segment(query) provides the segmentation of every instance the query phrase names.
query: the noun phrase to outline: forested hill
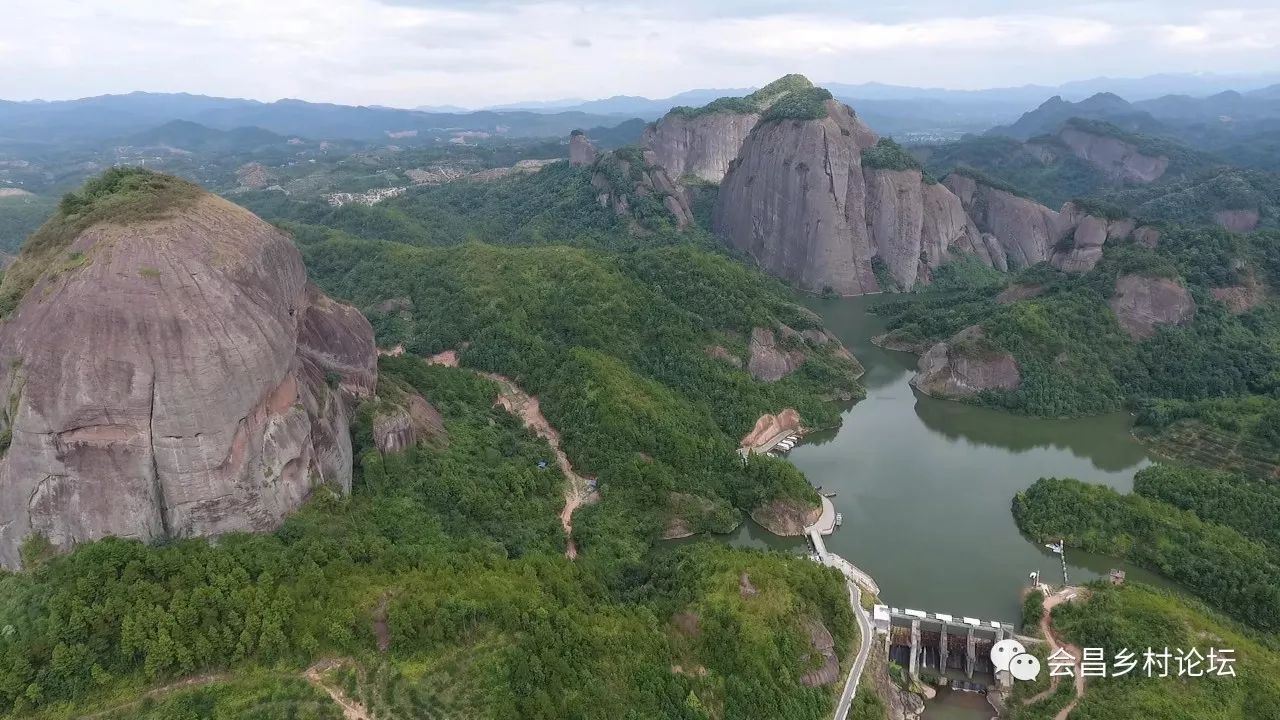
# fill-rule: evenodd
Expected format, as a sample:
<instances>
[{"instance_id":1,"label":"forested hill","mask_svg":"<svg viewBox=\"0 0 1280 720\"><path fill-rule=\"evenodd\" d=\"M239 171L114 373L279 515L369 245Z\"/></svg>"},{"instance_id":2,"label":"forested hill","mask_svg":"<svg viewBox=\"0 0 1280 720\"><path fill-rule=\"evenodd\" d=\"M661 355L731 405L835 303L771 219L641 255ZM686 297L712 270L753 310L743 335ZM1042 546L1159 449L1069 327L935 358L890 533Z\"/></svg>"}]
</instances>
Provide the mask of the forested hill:
<instances>
[{"instance_id":1,"label":"forested hill","mask_svg":"<svg viewBox=\"0 0 1280 720\"><path fill-rule=\"evenodd\" d=\"M404 356L381 358L377 390L355 413L353 490L347 497L323 487L275 532L149 545L122 539L99 540L60 555L37 535L23 547L24 571L0 576L0 711L13 718L166 718L180 717L337 718L327 692L341 692L379 717L580 718L657 717L690 720L755 717L815 720L832 712L832 691L801 680L827 660L826 635L840 659L853 649L857 632L842 576L802 558L731 549L709 541L674 546L659 540L664 534L728 530L761 506L786 508L802 517L817 508L818 494L792 465L765 456L742 462L737 443L760 415L796 407L809 428L838 422L838 402L860 396L859 366L783 286L724 255L695 227L680 233L668 220L620 216L588 194L592 171L558 164L529 177L427 188L373 208L294 203L264 193L252 204L293 233L313 281L367 313L382 348L403 347ZM572 515L578 559L569 560L559 516L566 482L547 443L495 403L499 387L482 373L499 373L537 397L576 470L596 480L600 499ZM405 450L380 449L390 409L418 396L440 425ZM460 351L461 369L428 364L421 356L448 349ZM760 352L774 363L767 374L755 367Z\"/></svg>"},{"instance_id":2,"label":"forested hill","mask_svg":"<svg viewBox=\"0 0 1280 720\"><path fill-rule=\"evenodd\" d=\"M989 273L957 272L959 292L928 294L883 306L891 329L887 343L923 351L972 327L982 328L982 346L952 343L952 352L989 362L1005 353L1015 365L1018 382L969 396L969 400L1036 415L1071 416L1100 414L1128 407L1137 411L1139 423L1166 452L1183 458L1271 475L1277 472L1276 442L1280 437L1280 400L1276 400L1280 373L1280 318L1271 291L1280 281L1280 233L1270 230L1238 235L1219 228L1166 227L1153 249L1136 242L1107 242L1099 265L1085 274L1068 274L1040 264L1006 279Z\"/></svg>"}]
</instances>

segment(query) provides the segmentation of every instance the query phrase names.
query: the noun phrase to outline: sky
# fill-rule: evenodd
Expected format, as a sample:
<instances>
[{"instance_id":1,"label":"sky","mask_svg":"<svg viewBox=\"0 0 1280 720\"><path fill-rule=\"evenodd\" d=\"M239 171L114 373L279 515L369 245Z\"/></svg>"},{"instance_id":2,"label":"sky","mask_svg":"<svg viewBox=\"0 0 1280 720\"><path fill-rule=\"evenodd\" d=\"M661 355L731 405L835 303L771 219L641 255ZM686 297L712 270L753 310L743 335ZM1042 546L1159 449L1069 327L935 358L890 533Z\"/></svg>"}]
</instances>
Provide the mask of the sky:
<instances>
[{"instance_id":1,"label":"sky","mask_svg":"<svg viewBox=\"0 0 1280 720\"><path fill-rule=\"evenodd\" d=\"M271 100L287 97L348 104L481 106L519 101L635 95L662 98L687 89L759 86L787 72L801 72L817 82L870 82L965 89L1062 82L1100 76L1133 77L1166 72L1258 73L1280 71L1280 4L1272 0L1116 0L1109 2L954 0L788 0L580 0L576 2L501 0L2 0L0 20L0 99L62 99L131 91L182 92Z\"/></svg>"}]
</instances>

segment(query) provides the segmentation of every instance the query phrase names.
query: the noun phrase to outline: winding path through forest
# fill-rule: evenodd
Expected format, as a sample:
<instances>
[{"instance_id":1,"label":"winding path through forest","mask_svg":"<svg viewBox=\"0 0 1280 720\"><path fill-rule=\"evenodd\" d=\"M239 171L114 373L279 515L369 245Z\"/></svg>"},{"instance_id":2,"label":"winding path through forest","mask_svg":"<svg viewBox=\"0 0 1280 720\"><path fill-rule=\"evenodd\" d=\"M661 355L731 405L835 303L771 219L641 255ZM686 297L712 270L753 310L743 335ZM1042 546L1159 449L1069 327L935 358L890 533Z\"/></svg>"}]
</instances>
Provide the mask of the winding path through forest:
<instances>
[{"instance_id":1,"label":"winding path through forest","mask_svg":"<svg viewBox=\"0 0 1280 720\"><path fill-rule=\"evenodd\" d=\"M342 708L345 720L375 720L373 714L359 702L348 697L341 689L329 684L324 677L324 673L346 664L346 660L329 659L317 662L308 668L304 673L305 679L314 686L326 692L334 702Z\"/></svg>"},{"instance_id":2,"label":"winding path through forest","mask_svg":"<svg viewBox=\"0 0 1280 720\"><path fill-rule=\"evenodd\" d=\"M1065 720L1083 698L1085 691L1085 679L1082 673L1082 653L1081 649L1062 640L1055 635L1052 626L1052 610L1060 604L1084 598L1086 591L1078 587L1067 587L1045 598L1043 612L1039 625L1040 630L1050 646L1050 655L1062 649L1075 659L1073 671L1074 675L1075 695L1071 702L1056 714L1054 720ZM1050 677L1050 688L1024 701L1023 705L1029 705L1042 701L1053 694L1057 690L1061 677Z\"/></svg>"},{"instance_id":3,"label":"winding path through forest","mask_svg":"<svg viewBox=\"0 0 1280 720\"><path fill-rule=\"evenodd\" d=\"M547 441L551 447L558 466L566 479L564 491L565 504L559 516L567 539L566 556L572 559L577 557L577 548L572 533L572 515L580 506L596 502L600 497L593 488L591 480L576 473L569 459L562 449L560 435L541 412L538 399L525 391L510 378L494 373L478 373L498 384L499 393L497 403L510 413L521 419L525 426ZM450 367L459 367L457 351L449 350L430 357L427 362Z\"/></svg>"}]
</instances>

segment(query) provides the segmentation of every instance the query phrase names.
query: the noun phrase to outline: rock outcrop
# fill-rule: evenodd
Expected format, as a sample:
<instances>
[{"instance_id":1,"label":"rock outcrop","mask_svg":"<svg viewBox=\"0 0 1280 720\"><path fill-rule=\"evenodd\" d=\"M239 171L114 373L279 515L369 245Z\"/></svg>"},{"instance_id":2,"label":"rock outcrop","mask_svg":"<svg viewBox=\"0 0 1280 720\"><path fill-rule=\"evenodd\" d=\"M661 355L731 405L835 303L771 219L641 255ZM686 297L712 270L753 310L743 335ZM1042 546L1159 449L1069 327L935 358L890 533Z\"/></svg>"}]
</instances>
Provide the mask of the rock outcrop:
<instances>
[{"instance_id":1,"label":"rock outcrop","mask_svg":"<svg viewBox=\"0 0 1280 720\"><path fill-rule=\"evenodd\" d=\"M1253 278L1249 278L1249 282L1243 285L1214 288L1210 290L1211 296L1217 301L1225 305L1232 314L1242 314L1264 302L1266 298L1265 291Z\"/></svg>"},{"instance_id":2,"label":"rock outcrop","mask_svg":"<svg viewBox=\"0 0 1280 720\"><path fill-rule=\"evenodd\" d=\"M960 200L944 186L924 179L920 170L902 170L863 168L866 185L866 220L872 246L876 255L883 260L898 290L911 290L915 284L929 282L929 271L952 259L957 252L976 255L990 266L990 256L975 225L967 216Z\"/></svg>"},{"instance_id":3,"label":"rock outcrop","mask_svg":"<svg viewBox=\"0 0 1280 720\"><path fill-rule=\"evenodd\" d=\"M797 500L776 499L750 512L750 517L758 524L775 535L786 537L803 536L806 528L818 522L822 514L821 504L815 507L806 507Z\"/></svg>"},{"instance_id":4,"label":"rock outcrop","mask_svg":"<svg viewBox=\"0 0 1280 720\"><path fill-rule=\"evenodd\" d=\"M569 151L570 164L574 166L590 165L596 161L597 155L595 147L581 130L575 130L570 134Z\"/></svg>"},{"instance_id":5,"label":"rock outcrop","mask_svg":"<svg viewBox=\"0 0 1280 720\"><path fill-rule=\"evenodd\" d=\"M715 112L693 113L673 111L646 129L641 142L644 147L652 153L654 163L664 168L671 177L679 179L687 175L712 183L720 184L731 163L738 155L743 143L761 116L755 113Z\"/></svg>"},{"instance_id":6,"label":"rock outcrop","mask_svg":"<svg viewBox=\"0 0 1280 720\"><path fill-rule=\"evenodd\" d=\"M988 347L981 327L975 325L963 330L948 340L935 345L919 359L917 373L910 383L926 395L946 399L958 399L972 397L986 390L1015 390L1020 386L1021 378L1018 363L1010 353Z\"/></svg>"},{"instance_id":7,"label":"rock outcrop","mask_svg":"<svg viewBox=\"0 0 1280 720\"><path fill-rule=\"evenodd\" d=\"M60 548L109 535L148 540L272 529L321 482L347 491L351 480L350 416L354 399L372 393L376 383L376 354L371 326L356 310L332 301L308 284L301 258L290 237L241 208L175 180L190 197L148 220L94 222L71 239L0 326L0 433L11 439L0 455L0 565L18 567L20 543L38 532Z\"/></svg>"},{"instance_id":8,"label":"rock outcrop","mask_svg":"<svg viewBox=\"0 0 1280 720\"><path fill-rule=\"evenodd\" d=\"M959 198L966 212L986 239L984 245L988 250L993 266L1001 270L1020 269L1048 260L1061 232L1058 213L1033 201L987 184L967 174L954 171L943 180L947 188Z\"/></svg>"},{"instance_id":9,"label":"rock outcrop","mask_svg":"<svg viewBox=\"0 0 1280 720\"><path fill-rule=\"evenodd\" d=\"M802 435L805 431L798 411L792 408L787 408L777 414L765 414L760 417L751 431L741 440L740 447L747 449L758 449L778 438L787 435Z\"/></svg>"},{"instance_id":10,"label":"rock outcrop","mask_svg":"<svg viewBox=\"0 0 1280 720\"><path fill-rule=\"evenodd\" d=\"M808 631L812 653L809 658L808 668L801 677L801 684L807 687L819 687L833 684L839 679L840 665L834 651L834 638L823 623L815 619L809 618L804 620L804 627Z\"/></svg>"},{"instance_id":11,"label":"rock outcrop","mask_svg":"<svg viewBox=\"0 0 1280 720\"><path fill-rule=\"evenodd\" d=\"M1137 341L1154 336L1159 326L1185 324L1194 316L1195 304L1188 290L1175 280L1131 274L1121 276L1117 279L1115 291L1109 303L1122 329Z\"/></svg>"},{"instance_id":12,"label":"rock outcrop","mask_svg":"<svg viewBox=\"0 0 1280 720\"><path fill-rule=\"evenodd\" d=\"M826 116L815 120L785 120L760 122L753 130L721 185L713 218L713 229L732 246L752 256L763 269L811 291L830 290L848 296L880 291L871 263L874 254L869 235L866 214L866 186L859 157L862 149L873 146L877 138L845 105L830 99L825 102Z\"/></svg>"},{"instance_id":13,"label":"rock outcrop","mask_svg":"<svg viewBox=\"0 0 1280 720\"><path fill-rule=\"evenodd\" d=\"M1058 132L1058 137L1076 156L1097 168L1112 180L1137 183L1151 183L1163 176L1168 169L1170 161L1168 157L1144 155L1134 144L1113 136L1094 133L1069 122Z\"/></svg>"},{"instance_id":14,"label":"rock outcrop","mask_svg":"<svg viewBox=\"0 0 1280 720\"><path fill-rule=\"evenodd\" d=\"M427 400L417 393L406 393L388 406L380 409L371 420L375 446L384 454L396 453L411 448L423 441L430 441L442 444L447 443L447 436L441 415Z\"/></svg>"},{"instance_id":15,"label":"rock outcrop","mask_svg":"<svg viewBox=\"0 0 1280 720\"><path fill-rule=\"evenodd\" d=\"M753 329L749 345L749 355L747 369L755 379L767 382L775 382L791 374L805 362L805 353L799 348L788 349L779 347L772 329L758 327ZM783 337L798 338L798 334L793 330L784 326L781 330Z\"/></svg>"},{"instance_id":16,"label":"rock outcrop","mask_svg":"<svg viewBox=\"0 0 1280 720\"><path fill-rule=\"evenodd\" d=\"M1133 234L1134 241L1141 246L1153 249L1158 246L1161 234L1160 230L1151 226L1141 226L1136 229Z\"/></svg>"},{"instance_id":17,"label":"rock outcrop","mask_svg":"<svg viewBox=\"0 0 1280 720\"><path fill-rule=\"evenodd\" d=\"M611 207L620 217L634 217L633 205L648 198L657 198L670 214L677 228L681 230L694 222L692 210L687 191L672 180L669 174L660 166L653 164L648 152L641 158L620 157L616 152L600 156L594 164L594 172L591 183L597 194L597 202L604 207ZM644 231L642 223L634 222L633 230Z\"/></svg>"},{"instance_id":18,"label":"rock outcrop","mask_svg":"<svg viewBox=\"0 0 1280 720\"><path fill-rule=\"evenodd\" d=\"M1109 241L1128 239L1135 234L1136 221L1128 218L1112 219L1092 215L1074 203L1068 202L1058 215L1059 238L1055 244L1050 261L1053 267L1068 272L1080 273L1092 270L1102 257L1104 244Z\"/></svg>"}]
</instances>

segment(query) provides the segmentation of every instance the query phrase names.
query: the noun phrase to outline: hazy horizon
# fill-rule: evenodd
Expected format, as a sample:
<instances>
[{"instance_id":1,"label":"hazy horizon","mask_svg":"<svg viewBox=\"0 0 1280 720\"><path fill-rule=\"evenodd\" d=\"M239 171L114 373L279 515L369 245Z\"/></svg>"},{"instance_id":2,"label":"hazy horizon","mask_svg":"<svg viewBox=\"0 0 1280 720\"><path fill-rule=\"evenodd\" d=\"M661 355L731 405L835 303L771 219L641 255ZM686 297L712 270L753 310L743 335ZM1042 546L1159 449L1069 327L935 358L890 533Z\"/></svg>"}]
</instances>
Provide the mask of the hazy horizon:
<instances>
[{"instance_id":1,"label":"hazy horizon","mask_svg":"<svg viewBox=\"0 0 1280 720\"><path fill-rule=\"evenodd\" d=\"M40 3L18 0L0 27L0 60L21 71L0 76L0 98L59 100L135 91L178 92L273 101L282 97L354 105L477 107L568 98L595 99L627 94L662 99L690 89L758 86L788 72L801 72L818 82L869 83L963 90L1058 84L1101 77L1134 78L1157 74L1258 75L1280 71L1280 8L1259 0L1241 0L1225 5L1186 1L1122 0L1065 6L1040 0L1018 3L978 0L962 8L932 0L853 7L831 0L799 0L784 4L754 0L555 2L507 0L282 0L268 4L245 0L191 0L179 6L154 0L49 0Z\"/></svg>"}]
</instances>

